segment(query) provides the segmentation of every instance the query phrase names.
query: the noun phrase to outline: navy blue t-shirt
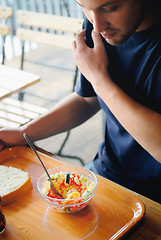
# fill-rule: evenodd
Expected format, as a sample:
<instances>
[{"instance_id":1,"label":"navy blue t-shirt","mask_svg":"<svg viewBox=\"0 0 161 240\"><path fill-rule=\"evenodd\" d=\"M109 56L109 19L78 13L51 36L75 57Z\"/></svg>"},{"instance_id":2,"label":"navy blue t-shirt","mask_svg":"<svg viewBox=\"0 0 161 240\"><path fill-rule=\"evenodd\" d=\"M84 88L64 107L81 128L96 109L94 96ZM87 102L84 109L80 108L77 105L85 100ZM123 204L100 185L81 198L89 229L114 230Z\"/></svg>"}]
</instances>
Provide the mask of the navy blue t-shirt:
<instances>
[{"instance_id":1,"label":"navy blue t-shirt","mask_svg":"<svg viewBox=\"0 0 161 240\"><path fill-rule=\"evenodd\" d=\"M100 97L96 95L92 86L81 73L80 78L76 85L75 90L80 96L87 97L97 96L102 109L104 110L106 118L106 130L104 142L100 145L96 156L94 160L94 164L99 174L113 181L149 197L161 203L161 164L156 160L144 149L135 140L124 128L118 121ZM111 46L102 38L109 60L108 70L113 81L125 92L132 98L147 107L161 114L161 28L160 19L147 30L134 33L125 43L119 46ZM91 38L91 32L93 28L92 24L86 19L83 26L86 30L86 42L89 47L93 47L93 42Z\"/></svg>"}]
</instances>

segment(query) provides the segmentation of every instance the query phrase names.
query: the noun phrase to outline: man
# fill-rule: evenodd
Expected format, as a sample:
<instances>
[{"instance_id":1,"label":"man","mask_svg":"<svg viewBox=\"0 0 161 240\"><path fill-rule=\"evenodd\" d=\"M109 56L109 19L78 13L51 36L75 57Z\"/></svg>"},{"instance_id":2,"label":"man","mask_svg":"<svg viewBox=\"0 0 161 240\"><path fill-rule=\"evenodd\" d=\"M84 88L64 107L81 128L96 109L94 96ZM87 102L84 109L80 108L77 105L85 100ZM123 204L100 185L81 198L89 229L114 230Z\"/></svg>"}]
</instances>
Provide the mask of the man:
<instances>
[{"instance_id":1,"label":"man","mask_svg":"<svg viewBox=\"0 0 161 240\"><path fill-rule=\"evenodd\" d=\"M93 165L97 172L107 178L144 195L161 203L160 185L161 187L161 73L161 21L160 11L161 7L160 0L85 0L77 0L78 4L82 7L84 12L87 17L84 22L84 29L77 37L73 44L73 53L79 69L82 74L75 88L75 92L62 101L47 114L18 129L10 129L2 128L0 132L0 138L3 145L8 146L25 144L22 134L25 132L31 137L32 141L39 140L75 127L87 120L102 108L104 110L106 118L106 127L105 140L100 146Z\"/></svg>"}]
</instances>

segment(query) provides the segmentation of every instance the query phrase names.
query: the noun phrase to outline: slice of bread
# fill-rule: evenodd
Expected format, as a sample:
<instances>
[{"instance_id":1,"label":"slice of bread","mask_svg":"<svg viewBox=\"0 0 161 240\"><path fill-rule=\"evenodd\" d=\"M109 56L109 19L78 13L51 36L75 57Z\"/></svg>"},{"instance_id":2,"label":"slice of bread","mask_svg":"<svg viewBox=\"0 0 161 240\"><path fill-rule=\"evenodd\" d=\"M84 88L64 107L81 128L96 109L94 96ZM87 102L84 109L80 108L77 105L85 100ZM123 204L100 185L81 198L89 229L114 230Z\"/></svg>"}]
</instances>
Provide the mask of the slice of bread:
<instances>
[{"instance_id":1,"label":"slice of bread","mask_svg":"<svg viewBox=\"0 0 161 240\"><path fill-rule=\"evenodd\" d=\"M31 179L28 173L23 171L20 169L13 167L9 167L1 165L0 166L0 195L2 199L2 205L5 205L10 203L16 200L21 197L25 194L31 190L32 186Z\"/></svg>"}]
</instances>

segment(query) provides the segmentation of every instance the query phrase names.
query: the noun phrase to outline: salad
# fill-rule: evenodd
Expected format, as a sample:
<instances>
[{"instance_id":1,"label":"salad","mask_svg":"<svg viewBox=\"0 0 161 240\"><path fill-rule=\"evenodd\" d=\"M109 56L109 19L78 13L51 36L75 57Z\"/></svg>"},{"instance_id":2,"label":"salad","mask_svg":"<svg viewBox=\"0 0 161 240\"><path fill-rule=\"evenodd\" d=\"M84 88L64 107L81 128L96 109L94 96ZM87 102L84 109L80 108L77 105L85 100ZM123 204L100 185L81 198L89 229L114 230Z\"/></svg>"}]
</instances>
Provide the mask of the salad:
<instances>
[{"instance_id":1,"label":"salad","mask_svg":"<svg viewBox=\"0 0 161 240\"><path fill-rule=\"evenodd\" d=\"M91 178L86 175L77 173L62 172L58 172L54 174L51 174L50 176L54 184L56 189L58 192L62 197L62 198L58 195L57 194L53 194L50 188L50 183L49 179L47 179L43 182L43 186L41 190L41 191L44 195L48 196L51 202L55 202L59 205L64 205L63 211L73 211L78 209L76 208L85 207L80 205L85 204L87 203L81 203L86 200L94 188L95 187L95 183ZM68 207L64 206L68 204Z\"/></svg>"}]
</instances>

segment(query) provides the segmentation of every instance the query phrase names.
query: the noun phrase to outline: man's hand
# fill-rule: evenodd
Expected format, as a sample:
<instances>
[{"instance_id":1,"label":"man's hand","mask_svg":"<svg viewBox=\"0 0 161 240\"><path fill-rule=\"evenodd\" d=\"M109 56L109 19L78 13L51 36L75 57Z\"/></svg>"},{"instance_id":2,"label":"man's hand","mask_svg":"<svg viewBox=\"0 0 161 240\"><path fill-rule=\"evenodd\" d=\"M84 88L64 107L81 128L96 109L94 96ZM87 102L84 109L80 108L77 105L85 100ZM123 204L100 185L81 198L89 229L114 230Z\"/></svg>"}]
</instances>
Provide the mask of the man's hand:
<instances>
[{"instance_id":1,"label":"man's hand","mask_svg":"<svg viewBox=\"0 0 161 240\"><path fill-rule=\"evenodd\" d=\"M16 145L25 145L26 143L25 139L23 137L23 130L22 132L21 128L0 128L0 150L1 150L6 147L10 147Z\"/></svg>"},{"instance_id":2,"label":"man's hand","mask_svg":"<svg viewBox=\"0 0 161 240\"><path fill-rule=\"evenodd\" d=\"M90 81L94 88L99 84L101 80L102 82L108 74L107 70L108 64L108 62L106 54L102 40L100 34L93 31L92 32L92 36L94 44L94 48L90 48L86 45L84 37L85 33L85 30L84 30L78 34L75 41L73 43L73 54L77 65L81 73L85 76L88 81Z\"/></svg>"}]
</instances>

